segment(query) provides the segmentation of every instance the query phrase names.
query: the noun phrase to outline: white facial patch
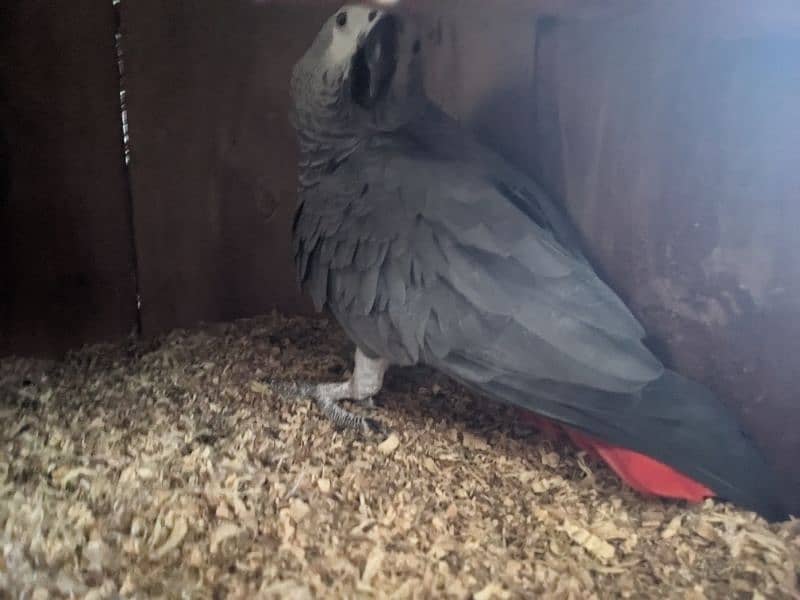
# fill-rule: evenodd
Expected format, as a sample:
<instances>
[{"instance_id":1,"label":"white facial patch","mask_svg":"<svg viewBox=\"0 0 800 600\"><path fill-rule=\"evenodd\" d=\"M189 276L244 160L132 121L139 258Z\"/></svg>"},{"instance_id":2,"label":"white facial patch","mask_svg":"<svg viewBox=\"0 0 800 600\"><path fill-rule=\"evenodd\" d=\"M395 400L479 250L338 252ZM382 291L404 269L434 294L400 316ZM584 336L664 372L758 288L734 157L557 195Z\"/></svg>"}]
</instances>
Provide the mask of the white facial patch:
<instances>
[{"instance_id":1,"label":"white facial patch","mask_svg":"<svg viewBox=\"0 0 800 600\"><path fill-rule=\"evenodd\" d=\"M371 20L368 14L376 12L374 8L356 5L344 7L340 12L344 12L347 16L346 23L342 26L333 23L332 39L327 52L327 57L329 64L338 65L350 60L356 52L360 35L367 33L370 29Z\"/></svg>"},{"instance_id":2,"label":"white facial patch","mask_svg":"<svg viewBox=\"0 0 800 600\"><path fill-rule=\"evenodd\" d=\"M333 32L332 41L328 49L327 56L332 64L340 64L346 62L355 54L356 50L357 36L347 31L336 28Z\"/></svg>"}]
</instances>

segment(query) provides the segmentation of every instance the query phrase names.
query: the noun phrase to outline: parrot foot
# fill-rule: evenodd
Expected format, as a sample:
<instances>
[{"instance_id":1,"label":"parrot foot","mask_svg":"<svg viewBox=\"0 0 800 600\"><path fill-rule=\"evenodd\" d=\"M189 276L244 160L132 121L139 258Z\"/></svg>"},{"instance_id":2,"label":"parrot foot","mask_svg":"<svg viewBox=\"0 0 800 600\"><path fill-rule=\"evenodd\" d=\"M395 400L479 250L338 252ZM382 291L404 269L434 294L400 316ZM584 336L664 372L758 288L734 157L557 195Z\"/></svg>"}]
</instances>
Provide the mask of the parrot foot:
<instances>
[{"instance_id":1,"label":"parrot foot","mask_svg":"<svg viewBox=\"0 0 800 600\"><path fill-rule=\"evenodd\" d=\"M383 428L377 420L350 412L339 405L337 401L338 399L335 393L331 393L336 387L350 383L348 381L344 384L325 384L317 385L311 394L320 409L327 418L337 427L344 429L350 429L359 430L365 434L374 433L382 433Z\"/></svg>"},{"instance_id":2,"label":"parrot foot","mask_svg":"<svg viewBox=\"0 0 800 600\"><path fill-rule=\"evenodd\" d=\"M383 433L383 428L378 421L351 412L341 407L338 402L347 399L354 400L369 408L374 408L373 396L382 388L384 374L388 367L388 362L382 359L371 359L357 349L355 355L355 367L352 377L345 382L315 384L274 381L270 384L276 392L287 395L301 395L313 398L324 415L338 428L359 430L364 433Z\"/></svg>"}]
</instances>

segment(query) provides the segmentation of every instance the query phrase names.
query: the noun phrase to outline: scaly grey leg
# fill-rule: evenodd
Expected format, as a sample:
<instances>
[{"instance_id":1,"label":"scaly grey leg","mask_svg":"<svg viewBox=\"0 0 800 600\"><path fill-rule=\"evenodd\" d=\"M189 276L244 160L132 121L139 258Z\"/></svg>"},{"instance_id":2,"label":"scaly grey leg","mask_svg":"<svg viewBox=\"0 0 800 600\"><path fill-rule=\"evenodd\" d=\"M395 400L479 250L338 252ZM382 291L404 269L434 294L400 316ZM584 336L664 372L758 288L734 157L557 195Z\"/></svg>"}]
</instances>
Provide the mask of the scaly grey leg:
<instances>
[{"instance_id":1,"label":"scaly grey leg","mask_svg":"<svg viewBox=\"0 0 800 600\"><path fill-rule=\"evenodd\" d=\"M371 407L373 396L382 389L384 375L389 365L385 359L370 359L358 348L355 353L355 366L351 378L343 382L318 384L273 382L272 387L280 393L306 395L312 397L328 419L338 427L352 429L358 429L365 432L381 430L378 421L349 412L338 404L339 400L352 399Z\"/></svg>"}]
</instances>

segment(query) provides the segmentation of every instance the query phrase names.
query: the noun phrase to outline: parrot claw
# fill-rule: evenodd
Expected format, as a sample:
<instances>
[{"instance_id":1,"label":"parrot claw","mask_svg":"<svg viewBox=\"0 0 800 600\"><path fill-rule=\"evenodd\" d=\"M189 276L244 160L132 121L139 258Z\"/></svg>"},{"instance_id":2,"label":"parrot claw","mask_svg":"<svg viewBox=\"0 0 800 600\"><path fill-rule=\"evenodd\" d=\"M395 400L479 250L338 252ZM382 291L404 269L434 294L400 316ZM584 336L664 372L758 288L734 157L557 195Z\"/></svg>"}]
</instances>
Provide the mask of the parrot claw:
<instances>
[{"instance_id":1,"label":"parrot claw","mask_svg":"<svg viewBox=\"0 0 800 600\"><path fill-rule=\"evenodd\" d=\"M373 434L382 433L383 429L382 425L375 419L362 416L351 412L341 407L338 403L336 398L331 397L329 389L326 384L316 386L311 395L325 416L337 427L341 429L347 429L358 430L365 434Z\"/></svg>"}]
</instances>

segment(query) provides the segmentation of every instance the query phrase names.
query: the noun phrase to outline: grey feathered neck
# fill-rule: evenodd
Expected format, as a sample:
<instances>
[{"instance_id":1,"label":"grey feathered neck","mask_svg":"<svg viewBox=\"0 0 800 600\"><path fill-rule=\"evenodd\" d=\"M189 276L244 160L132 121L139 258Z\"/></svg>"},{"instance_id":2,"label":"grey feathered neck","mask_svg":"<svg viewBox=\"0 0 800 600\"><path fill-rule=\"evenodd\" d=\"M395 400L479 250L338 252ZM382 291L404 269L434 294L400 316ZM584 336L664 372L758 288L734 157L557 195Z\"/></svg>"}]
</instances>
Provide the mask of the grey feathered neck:
<instances>
[{"instance_id":1,"label":"grey feathered neck","mask_svg":"<svg viewBox=\"0 0 800 600\"><path fill-rule=\"evenodd\" d=\"M311 187L318 183L321 176L331 173L340 163L344 161L358 149L362 142L358 137L331 137L306 129L298 129L297 133L299 149L298 172L299 184L302 190Z\"/></svg>"},{"instance_id":2,"label":"grey feathered neck","mask_svg":"<svg viewBox=\"0 0 800 600\"><path fill-rule=\"evenodd\" d=\"M332 171L336 165L347 159L359 146L361 142L360 136L345 124L351 121L347 117L349 106L342 94L344 73L334 74L325 71L321 77L326 86L313 86L314 72L297 69L294 74L292 85L294 89L316 89L317 93L295 94L294 103L290 116L292 124L296 131L299 151L298 172L300 189L308 188L317 184L321 176ZM328 83L328 77L339 79Z\"/></svg>"}]
</instances>

